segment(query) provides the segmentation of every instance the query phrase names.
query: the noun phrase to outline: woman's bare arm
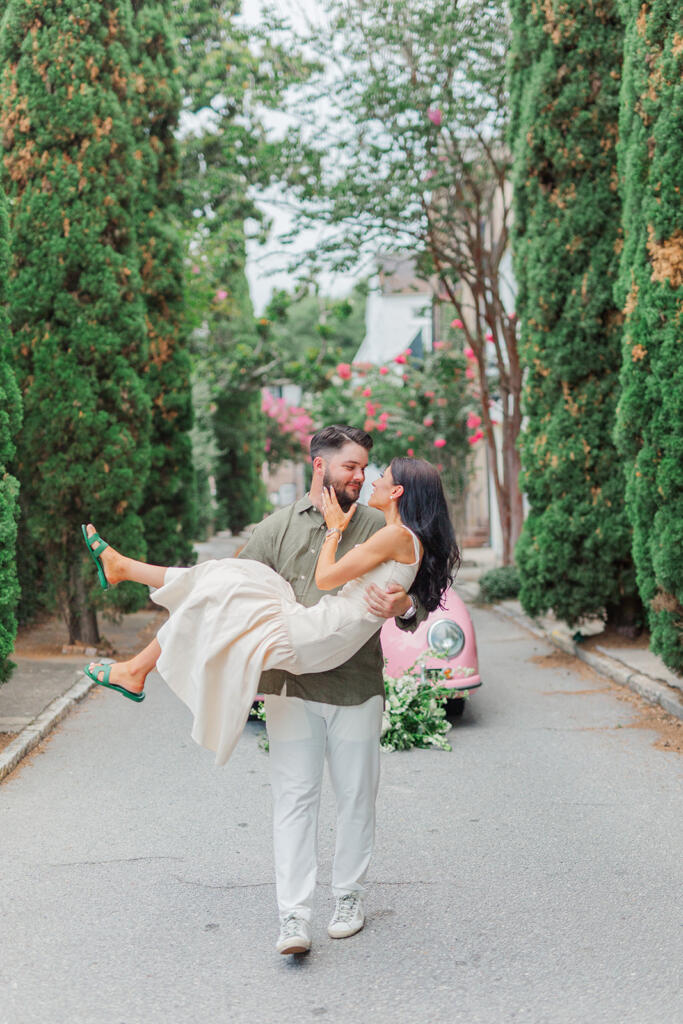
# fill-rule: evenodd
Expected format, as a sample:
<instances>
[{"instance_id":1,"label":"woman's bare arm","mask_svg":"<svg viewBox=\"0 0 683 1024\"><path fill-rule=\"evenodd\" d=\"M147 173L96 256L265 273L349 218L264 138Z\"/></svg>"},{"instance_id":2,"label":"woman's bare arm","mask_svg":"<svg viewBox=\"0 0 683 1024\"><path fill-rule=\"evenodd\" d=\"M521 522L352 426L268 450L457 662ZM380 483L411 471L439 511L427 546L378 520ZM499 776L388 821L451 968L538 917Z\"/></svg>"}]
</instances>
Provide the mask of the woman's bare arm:
<instances>
[{"instance_id":1,"label":"woman's bare arm","mask_svg":"<svg viewBox=\"0 0 683 1024\"><path fill-rule=\"evenodd\" d=\"M319 589L324 591L334 589L364 574L384 562L397 558L402 561L406 554L406 538L412 549L412 540L400 526L384 526L364 542L354 548L337 561L335 559L340 533L325 538L316 566L315 581Z\"/></svg>"}]
</instances>

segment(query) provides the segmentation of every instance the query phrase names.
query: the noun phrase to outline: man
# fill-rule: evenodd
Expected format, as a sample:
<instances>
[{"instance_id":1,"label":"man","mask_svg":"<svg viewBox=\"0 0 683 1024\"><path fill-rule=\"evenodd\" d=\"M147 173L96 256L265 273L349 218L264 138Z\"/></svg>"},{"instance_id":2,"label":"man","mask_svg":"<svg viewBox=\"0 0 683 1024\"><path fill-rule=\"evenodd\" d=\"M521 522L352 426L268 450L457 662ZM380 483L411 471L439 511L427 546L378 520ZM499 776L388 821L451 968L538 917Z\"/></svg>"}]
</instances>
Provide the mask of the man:
<instances>
[{"instance_id":1,"label":"man","mask_svg":"<svg viewBox=\"0 0 683 1024\"><path fill-rule=\"evenodd\" d=\"M263 673L259 689L265 698L274 817L274 846L277 896L281 928L276 950L282 954L301 953L311 949L311 904L317 875L317 822L324 763L327 757L337 808L337 829L332 881L336 907L327 931L332 938L346 938L364 927L364 884L374 842L375 804L379 778L379 744L384 697L383 660L378 633L345 664L327 672L295 676L279 670ZM347 426L329 426L315 433L310 443L313 479L308 495L258 525L239 556L259 560L274 569L291 584L299 602L310 607L323 596L315 585L315 566L327 530L321 511L322 487L333 487L342 510L347 511L359 496L373 441L365 431ZM365 595L369 610L382 617L397 617L402 628L413 629L425 614L400 587L391 586L384 592L372 584ZM337 558L384 526L383 514L359 504L339 543Z\"/></svg>"}]
</instances>

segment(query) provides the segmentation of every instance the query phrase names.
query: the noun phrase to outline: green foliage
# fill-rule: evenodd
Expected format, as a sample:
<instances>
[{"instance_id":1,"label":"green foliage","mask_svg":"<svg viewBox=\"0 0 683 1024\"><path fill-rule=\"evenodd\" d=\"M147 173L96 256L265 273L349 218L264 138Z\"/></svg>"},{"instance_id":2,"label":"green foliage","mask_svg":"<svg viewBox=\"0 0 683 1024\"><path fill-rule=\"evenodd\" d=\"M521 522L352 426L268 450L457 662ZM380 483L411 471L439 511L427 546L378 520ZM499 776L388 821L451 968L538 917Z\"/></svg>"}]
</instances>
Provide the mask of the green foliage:
<instances>
[{"instance_id":1,"label":"green foliage","mask_svg":"<svg viewBox=\"0 0 683 1024\"><path fill-rule=\"evenodd\" d=\"M515 566L503 566L488 571L482 575L479 581L479 600L486 603L490 603L517 598L520 590L520 580L518 571Z\"/></svg>"},{"instance_id":2,"label":"green foliage","mask_svg":"<svg viewBox=\"0 0 683 1024\"><path fill-rule=\"evenodd\" d=\"M283 358L269 341L268 323L255 324L245 273L245 220L258 225L262 217L249 193L250 186L269 183L275 172L278 146L269 140L261 121L261 109L274 106L291 80L303 71L299 61L262 36L257 57L251 51L247 34L237 23L238 1L196 0L176 5L186 126L181 149L183 216L189 243L190 281L190 308L195 334L195 391L198 426L194 433L195 455L205 502L199 513L204 524L216 513L216 525L237 529L262 517L266 500L260 474L265 445L265 420L260 407L262 386L277 374ZM218 510L206 508L206 486L211 476L215 479Z\"/></svg>"},{"instance_id":3,"label":"green foliage","mask_svg":"<svg viewBox=\"0 0 683 1024\"><path fill-rule=\"evenodd\" d=\"M674 0L622 0L621 10L627 30L619 128L619 165L623 203L624 240L617 297L626 315L617 428L618 443L625 460L627 513L633 526L633 552L640 594L647 610L654 649L674 671L683 672L683 209L680 186L683 157L683 55L679 4Z\"/></svg>"},{"instance_id":4,"label":"green foliage","mask_svg":"<svg viewBox=\"0 0 683 1024\"><path fill-rule=\"evenodd\" d=\"M79 523L91 518L105 530L109 540L133 555L144 556L142 525L138 515L149 463L149 400L140 376L147 366L147 342L135 237L135 198L140 182L140 163L136 158L129 103L135 84L129 56L136 47L129 2L9 0L0 30L0 123L5 147L4 170L13 234L13 265L9 288L14 365L24 400L24 425L17 442L16 471L22 485L22 545L28 559L55 586L72 640L97 641L93 576L82 542ZM125 587L114 590L108 604L127 608L136 600ZM40 574L27 584L40 585Z\"/></svg>"},{"instance_id":5,"label":"green foliage","mask_svg":"<svg viewBox=\"0 0 683 1024\"><path fill-rule=\"evenodd\" d=\"M521 322L520 349L527 373L524 394L526 427L521 438L523 486L531 508L515 553L521 576L520 598L526 611L535 616L550 608L570 624L585 615L604 614L612 618L633 600L635 585L620 459L611 438L617 399L621 320L612 295L621 244L616 172L618 99L623 33L615 0L602 0L561 9L555 4L538 5L514 0L511 68L515 170L515 271L519 286L517 308Z\"/></svg>"},{"instance_id":6,"label":"green foliage","mask_svg":"<svg viewBox=\"0 0 683 1024\"><path fill-rule=\"evenodd\" d=\"M382 722L381 749L388 751L435 747L444 750L452 749L445 736L451 727L446 715L445 705L452 692L448 688L432 685L422 681L422 659L418 661L398 678L389 677L385 669L384 678L386 699Z\"/></svg>"},{"instance_id":7,"label":"green foliage","mask_svg":"<svg viewBox=\"0 0 683 1024\"><path fill-rule=\"evenodd\" d=\"M6 282L10 264L9 231L5 198L0 189L0 683L5 681L14 665L8 660L13 648L17 625L15 615L15 609L19 594L15 560L18 508L18 481L7 471L15 452L14 439L21 423L21 399L8 358L9 329L5 307L6 293Z\"/></svg>"},{"instance_id":8,"label":"green foliage","mask_svg":"<svg viewBox=\"0 0 683 1024\"><path fill-rule=\"evenodd\" d=\"M449 300L473 352L479 383L479 402L501 521L505 560L509 561L523 518L516 439L521 425L521 378L511 294L504 278L510 219L509 154L505 141L508 110L505 69L508 34L506 4L491 0L434 0L420 5L407 0L330 0L318 27L307 34L306 51L315 53L324 69L297 92L296 126L289 135L289 182L303 209L297 228L325 222L329 229L305 258L312 265L346 269L386 248L416 256L421 275ZM491 418L494 400L503 424L501 452ZM495 359L495 382L489 371Z\"/></svg>"},{"instance_id":9,"label":"green foliage","mask_svg":"<svg viewBox=\"0 0 683 1024\"><path fill-rule=\"evenodd\" d=\"M379 466L388 465L394 456L407 454L426 459L439 467L445 488L454 502L462 495L466 483L468 452L466 418L468 405L471 401L466 392L465 361L451 345L428 354L423 361L407 355L398 357L402 362L379 367L366 364L340 365L330 387L314 396L312 410L316 425L338 422L364 427L374 439L371 460Z\"/></svg>"},{"instance_id":10,"label":"green foliage","mask_svg":"<svg viewBox=\"0 0 683 1024\"><path fill-rule=\"evenodd\" d=\"M172 33L172 4L168 0L133 0L134 21L140 46L135 60L136 156L142 167L136 214L136 229L149 349L145 378L152 409L150 468L142 506L143 526L148 549L155 562L166 565L193 564L195 556L191 542L196 532L196 501L190 430L192 424L191 365L184 311L184 240L178 214L178 146L175 138L181 101L176 50Z\"/></svg>"}]
</instances>

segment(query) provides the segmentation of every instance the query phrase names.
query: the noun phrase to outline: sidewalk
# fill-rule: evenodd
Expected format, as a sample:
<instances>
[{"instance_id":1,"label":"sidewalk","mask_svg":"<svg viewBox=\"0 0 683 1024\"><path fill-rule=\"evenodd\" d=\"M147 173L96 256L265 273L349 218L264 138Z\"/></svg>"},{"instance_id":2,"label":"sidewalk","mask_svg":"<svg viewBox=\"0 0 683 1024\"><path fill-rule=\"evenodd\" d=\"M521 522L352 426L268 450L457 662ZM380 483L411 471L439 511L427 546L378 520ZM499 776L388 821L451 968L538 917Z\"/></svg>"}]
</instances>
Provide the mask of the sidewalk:
<instances>
[{"instance_id":1,"label":"sidewalk","mask_svg":"<svg viewBox=\"0 0 683 1024\"><path fill-rule=\"evenodd\" d=\"M8 682L0 687L0 781L9 774L90 691L96 684L82 673L83 666L98 656L95 649L87 648L79 652L65 650L66 638L61 626L55 624L55 629L27 630L17 640L17 651L11 656L16 666ZM163 620L163 611L154 609L126 615L118 624L103 620L100 629L119 657L129 657L150 640ZM231 557L247 542L248 530L234 537L228 530L218 534L209 542L195 544L199 562L215 558ZM42 645L28 647L33 632L41 632Z\"/></svg>"},{"instance_id":2,"label":"sidewalk","mask_svg":"<svg viewBox=\"0 0 683 1024\"><path fill-rule=\"evenodd\" d=\"M13 659L18 664L8 683L0 687L0 780L10 773L19 763L95 685L82 672L83 666L96 652L42 655L38 658L21 656L21 647ZM496 613L511 619L566 652L579 658L602 675L633 690L646 700L683 720L683 679L673 674L658 657L642 647L605 646L593 641L589 650L574 640L572 631L552 617L534 621L525 616L518 601L504 601L495 606ZM128 656L145 643L157 628L161 612L150 610L127 615L119 624L103 623L103 632L119 656ZM457 586L458 592L466 601L477 601L479 576L494 565L493 553L487 548L465 550ZM248 539L248 530L234 537L227 530L208 541L196 545L199 561L233 556ZM595 633L600 627L595 622L582 627L583 634Z\"/></svg>"}]
</instances>

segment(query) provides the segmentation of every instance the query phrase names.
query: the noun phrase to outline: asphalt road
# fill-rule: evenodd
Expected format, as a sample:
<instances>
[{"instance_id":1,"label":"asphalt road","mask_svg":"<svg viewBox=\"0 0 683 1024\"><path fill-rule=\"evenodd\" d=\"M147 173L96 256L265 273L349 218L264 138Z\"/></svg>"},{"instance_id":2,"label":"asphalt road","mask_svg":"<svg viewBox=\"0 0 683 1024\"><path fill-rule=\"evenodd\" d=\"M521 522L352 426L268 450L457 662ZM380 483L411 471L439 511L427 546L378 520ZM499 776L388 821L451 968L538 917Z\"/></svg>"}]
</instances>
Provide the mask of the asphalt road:
<instances>
[{"instance_id":1,"label":"asphalt road","mask_svg":"<svg viewBox=\"0 0 683 1024\"><path fill-rule=\"evenodd\" d=\"M352 939L333 942L326 936L334 812L329 786L325 788L320 829L320 872L311 955L296 958L277 956L267 757L257 746L262 726L250 723L229 765L221 770L189 739L189 715L157 678L141 707L101 690L91 695L52 736L45 748L0 787L0 1024L216 1024L286 1024L320 1019L331 1024L518 1024L681 1024L682 804L678 756L655 749L653 732L631 727L637 713L584 668L559 664L555 650L490 612L474 610L484 683L451 733L453 750L385 754L367 928Z\"/></svg>"}]
</instances>

